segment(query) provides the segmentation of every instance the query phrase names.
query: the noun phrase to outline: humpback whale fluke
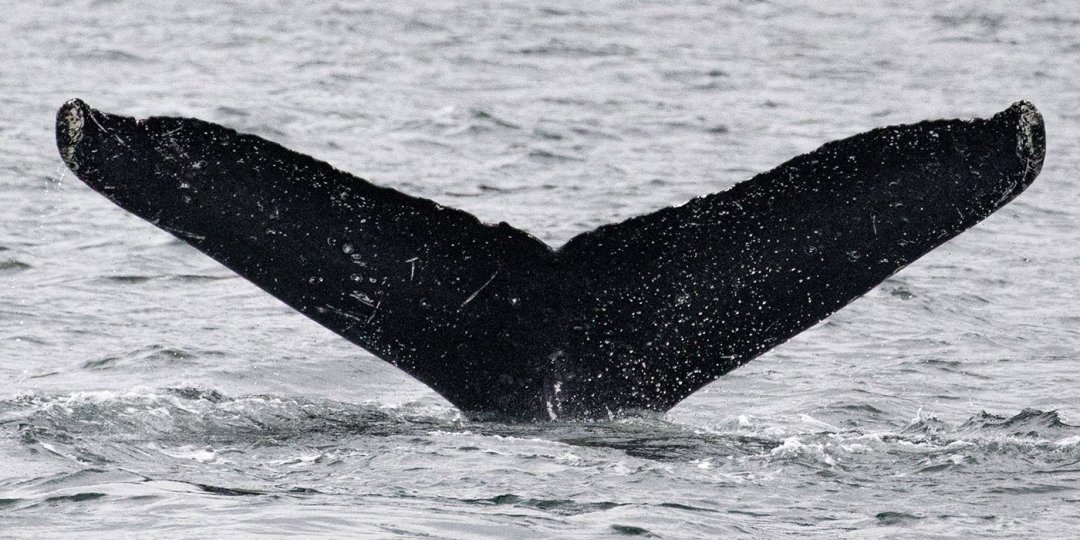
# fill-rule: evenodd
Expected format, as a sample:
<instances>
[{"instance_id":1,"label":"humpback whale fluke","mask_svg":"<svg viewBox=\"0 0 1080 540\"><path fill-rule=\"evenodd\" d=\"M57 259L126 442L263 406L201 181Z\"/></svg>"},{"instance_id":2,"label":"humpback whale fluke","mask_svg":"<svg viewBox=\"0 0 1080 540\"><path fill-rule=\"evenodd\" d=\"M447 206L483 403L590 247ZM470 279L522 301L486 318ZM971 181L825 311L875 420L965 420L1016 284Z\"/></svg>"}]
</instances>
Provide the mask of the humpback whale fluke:
<instances>
[{"instance_id":1,"label":"humpback whale fluke","mask_svg":"<svg viewBox=\"0 0 1080 540\"><path fill-rule=\"evenodd\" d=\"M1046 138L1041 116L1031 103L1019 102L989 119L931 121L877 129L830 143L724 191L579 235L557 250L504 223L489 226L468 213L376 185L269 141L197 119L154 117L141 120L99 112L73 99L59 109L56 130L61 158L82 181L125 209L186 241L300 312L424 382L466 413L529 419L606 417L637 409L665 411L701 387L824 319L924 254L982 220L1022 192L1039 175Z\"/></svg>"}]
</instances>

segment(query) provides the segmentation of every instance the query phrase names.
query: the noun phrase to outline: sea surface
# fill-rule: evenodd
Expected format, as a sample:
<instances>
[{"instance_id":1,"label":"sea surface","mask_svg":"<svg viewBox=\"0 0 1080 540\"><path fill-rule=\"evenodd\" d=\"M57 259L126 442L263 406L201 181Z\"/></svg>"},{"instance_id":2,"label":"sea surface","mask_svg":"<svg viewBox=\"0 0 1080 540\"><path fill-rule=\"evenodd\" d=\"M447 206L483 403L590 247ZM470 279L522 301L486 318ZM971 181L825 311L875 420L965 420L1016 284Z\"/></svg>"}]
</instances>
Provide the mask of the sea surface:
<instances>
[{"instance_id":1,"label":"sea surface","mask_svg":"<svg viewBox=\"0 0 1080 540\"><path fill-rule=\"evenodd\" d=\"M69 0L2 4L0 46L0 537L201 538L251 536L414 538L784 537L921 538L1071 538L1080 527L1080 12L1070 1L590 2L138 2ZM987 117L1021 99L1033 100L1046 118L1048 148L1043 174L1024 195L972 230L939 248L824 322L700 391L665 415L590 423L501 424L470 421L423 385L298 314L183 243L112 205L65 172L52 138L55 109L74 96L102 110L136 116L191 115L264 136L378 183L522 228L556 246L581 232L728 187L831 140L877 127L932 118Z\"/></svg>"}]
</instances>

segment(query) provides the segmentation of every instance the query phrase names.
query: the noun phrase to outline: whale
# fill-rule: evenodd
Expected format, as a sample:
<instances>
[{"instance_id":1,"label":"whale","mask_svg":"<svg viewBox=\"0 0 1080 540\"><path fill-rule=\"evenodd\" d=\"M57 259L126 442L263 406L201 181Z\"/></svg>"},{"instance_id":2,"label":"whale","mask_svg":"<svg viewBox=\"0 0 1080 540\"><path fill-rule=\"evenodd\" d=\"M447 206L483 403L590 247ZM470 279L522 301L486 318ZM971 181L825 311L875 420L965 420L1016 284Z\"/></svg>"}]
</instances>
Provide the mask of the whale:
<instances>
[{"instance_id":1,"label":"whale","mask_svg":"<svg viewBox=\"0 0 1080 540\"><path fill-rule=\"evenodd\" d=\"M828 317L936 247L980 222L1023 192L1039 174L1046 153L1043 117L1032 103L1021 101L988 118L937 120L879 128L831 142L727 189L580 234L556 248L506 223L488 224L465 212L379 185L262 138L199 119L157 116L140 119L103 112L76 98L61 105L56 118L56 142L61 159L81 181L120 207L183 240L304 315L432 388L467 416L528 421L601 419L667 410L706 385Z\"/></svg>"}]
</instances>

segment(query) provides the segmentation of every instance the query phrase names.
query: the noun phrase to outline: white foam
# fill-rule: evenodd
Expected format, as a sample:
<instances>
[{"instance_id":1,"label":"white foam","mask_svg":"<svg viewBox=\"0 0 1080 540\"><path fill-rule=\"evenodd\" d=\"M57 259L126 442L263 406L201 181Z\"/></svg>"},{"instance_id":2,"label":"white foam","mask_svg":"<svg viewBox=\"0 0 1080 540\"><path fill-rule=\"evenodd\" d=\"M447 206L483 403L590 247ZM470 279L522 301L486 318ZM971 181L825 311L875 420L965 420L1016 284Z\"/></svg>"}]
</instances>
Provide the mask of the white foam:
<instances>
[{"instance_id":1,"label":"white foam","mask_svg":"<svg viewBox=\"0 0 1080 540\"><path fill-rule=\"evenodd\" d=\"M1074 436L1066 438L1056 441L1054 444L1059 447L1075 446L1080 444L1080 436Z\"/></svg>"}]
</instances>

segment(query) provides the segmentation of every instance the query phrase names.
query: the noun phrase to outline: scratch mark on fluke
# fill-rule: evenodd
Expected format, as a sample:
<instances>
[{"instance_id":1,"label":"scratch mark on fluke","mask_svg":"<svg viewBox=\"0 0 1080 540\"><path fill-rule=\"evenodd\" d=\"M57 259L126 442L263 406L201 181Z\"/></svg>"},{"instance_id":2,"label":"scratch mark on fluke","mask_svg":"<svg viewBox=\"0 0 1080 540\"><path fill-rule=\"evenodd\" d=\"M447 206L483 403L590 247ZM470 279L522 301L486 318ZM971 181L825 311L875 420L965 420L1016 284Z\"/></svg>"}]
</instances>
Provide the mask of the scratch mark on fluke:
<instances>
[{"instance_id":1,"label":"scratch mark on fluke","mask_svg":"<svg viewBox=\"0 0 1080 540\"><path fill-rule=\"evenodd\" d=\"M461 304L461 308L464 308L468 304L485 288L494 280L498 273L497 271L474 292Z\"/></svg>"}]
</instances>

